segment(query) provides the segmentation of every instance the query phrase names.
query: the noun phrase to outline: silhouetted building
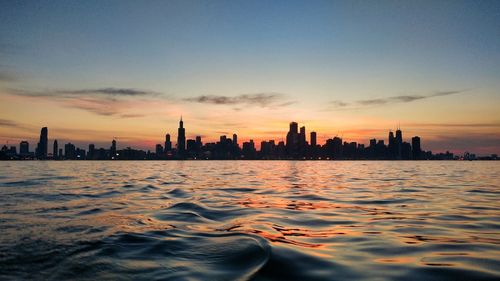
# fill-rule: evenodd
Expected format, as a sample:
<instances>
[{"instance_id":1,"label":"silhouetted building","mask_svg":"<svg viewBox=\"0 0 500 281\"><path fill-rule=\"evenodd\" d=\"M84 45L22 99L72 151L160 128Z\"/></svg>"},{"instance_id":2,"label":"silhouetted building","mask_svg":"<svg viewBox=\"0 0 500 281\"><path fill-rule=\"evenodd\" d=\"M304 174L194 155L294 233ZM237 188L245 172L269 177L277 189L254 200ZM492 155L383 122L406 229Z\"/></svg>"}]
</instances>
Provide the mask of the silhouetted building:
<instances>
[{"instance_id":1,"label":"silhouetted building","mask_svg":"<svg viewBox=\"0 0 500 281\"><path fill-rule=\"evenodd\" d=\"M238 147L238 139L237 134L233 134L232 138L232 142L234 146Z\"/></svg>"},{"instance_id":2,"label":"silhouetted building","mask_svg":"<svg viewBox=\"0 0 500 281\"><path fill-rule=\"evenodd\" d=\"M160 144L156 144L155 151L157 159L158 158L162 158L163 156L164 150L162 145Z\"/></svg>"},{"instance_id":3,"label":"silhouetted building","mask_svg":"<svg viewBox=\"0 0 500 281\"><path fill-rule=\"evenodd\" d=\"M43 127L41 130L40 137L36 150L36 155L38 159L45 159L47 158L48 148L48 129L47 127Z\"/></svg>"},{"instance_id":4,"label":"silhouetted building","mask_svg":"<svg viewBox=\"0 0 500 281\"><path fill-rule=\"evenodd\" d=\"M53 145L53 159L58 159L58 144L57 140L54 140Z\"/></svg>"},{"instance_id":5,"label":"silhouetted building","mask_svg":"<svg viewBox=\"0 0 500 281\"><path fill-rule=\"evenodd\" d=\"M297 157L298 153L299 138L298 129L298 124L295 122L291 122L289 125L289 132L287 133L286 142L287 154L291 157Z\"/></svg>"},{"instance_id":6,"label":"silhouetted building","mask_svg":"<svg viewBox=\"0 0 500 281\"><path fill-rule=\"evenodd\" d=\"M253 140L248 141L250 142L244 142L242 148L242 153L244 158L247 159L255 159L256 155L256 151L254 142L253 141Z\"/></svg>"},{"instance_id":7,"label":"silhouetted building","mask_svg":"<svg viewBox=\"0 0 500 281\"><path fill-rule=\"evenodd\" d=\"M165 139L165 143L164 148L165 152L168 152L172 150L172 145L170 137L170 134L166 134Z\"/></svg>"},{"instance_id":8,"label":"silhouetted building","mask_svg":"<svg viewBox=\"0 0 500 281\"><path fill-rule=\"evenodd\" d=\"M402 152L403 148L402 146L403 142L402 137L402 131L398 128L396 131L395 144L396 148L396 159L402 159Z\"/></svg>"},{"instance_id":9,"label":"silhouetted building","mask_svg":"<svg viewBox=\"0 0 500 281\"><path fill-rule=\"evenodd\" d=\"M6 152L7 156L11 158L12 159L16 159L17 155L17 150L16 146L9 146L11 147L6 150Z\"/></svg>"},{"instance_id":10,"label":"silhouetted building","mask_svg":"<svg viewBox=\"0 0 500 281\"><path fill-rule=\"evenodd\" d=\"M118 159L117 156L118 156L117 153L117 144L115 139L114 141L113 139L112 144L110 148L110 157L108 157L112 160Z\"/></svg>"},{"instance_id":11,"label":"silhouetted building","mask_svg":"<svg viewBox=\"0 0 500 281\"><path fill-rule=\"evenodd\" d=\"M29 156L30 154L29 149L29 145L28 141L21 141L19 146L19 150L20 156L25 157Z\"/></svg>"},{"instance_id":12,"label":"silhouetted building","mask_svg":"<svg viewBox=\"0 0 500 281\"><path fill-rule=\"evenodd\" d=\"M388 159L387 156L387 149L385 145L384 140L378 140L375 151L375 155L376 159Z\"/></svg>"},{"instance_id":13,"label":"silhouetted building","mask_svg":"<svg viewBox=\"0 0 500 281\"><path fill-rule=\"evenodd\" d=\"M412 138L412 142L411 147L412 145L412 159L417 160L421 159L421 154L422 154L420 141L420 137L416 136Z\"/></svg>"},{"instance_id":14,"label":"silhouetted building","mask_svg":"<svg viewBox=\"0 0 500 281\"><path fill-rule=\"evenodd\" d=\"M310 133L310 144L312 147L316 147L317 145L317 133L313 131L313 132Z\"/></svg>"},{"instance_id":15,"label":"silhouetted building","mask_svg":"<svg viewBox=\"0 0 500 281\"><path fill-rule=\"evenodd\" d=\"M338 137L334 137L333 139L328 139L325 145L326 149L326 157L330 158L331 159L342 159L343 157L343 150L342 139Z\"/></svg>"},{"instance_id":16,"label":"silhouetted building","mask_svg":"<svg viewBox=\"0 0 500 281\"><path fill-rule=\"evenodd\" d=\"M76 150L75 145L71 143L66 143L64 147L64 158L69 160L73 160L76 159Z\"/></svg>"},{"instance_id":17,"label":"silhouetted building","mask_svg":"<svg viewBox=\"0 0 500 281\"><path fill-rule=\"evenodd\" d=\"M404 160L410 160L411 158L412 152L410 143L406 142L403 142L401 146L401 159Z\"/></svg>"},{"instance_id":18,"label":"silhouetted building","mask_svg":"<svg viewBox=\"0 0 500 281\"><path fill-rule=\"evenodd\" d=\"M76 152L75 150L76 156L76 160L85 160L86 158L86 151L84 149L76 148Z\"/></svg>"},{"instance_id":19,"label":"silhouetted building","mask_svg":"<svg viewBox=\"0 0 500 281\"><path fill-rule=\"evenodd\" d=\"M305 126L301 126L303 127L300 127L300 130L298 138L298 144L299 156L302 157L305 155L306 149L306 131Z\"/></svg>"},{"instance_id":20,"label":"silhouetted building","mask_svg":"<svg viewBox=\"0 0 500 281\"><path fill-rule=\"evenodd\" d=\"M387 146L388 154L389 154L388 157L390 159L395 159L397 156L396 140L392 131L389 132L388 143L388 148Z\"/></svg>"},{"instance_id":21,"label":"silhouetted building","mask_svg":"<svg viewBox=\"0 0 500 281\"><path fill-rule=\"evenodd\" d=\"M186 142L185 129L183 125L183 123L182 116L181 116L179 124L178 133L177 143L177 147L178 153L180 157L184 156L184 154L186 147Z\"/></svg>"},{"instance_id":22,"label":"silhouetted building","mask_svg":"<svg viewBox=\"0 0 500 281\"><path fill-rule=\"evenodd\" d=\"M196 136L196 145L198 149L202 149L201 148L203 145L202 141L201 136Z\"/></svg>"},{"instance_id":23,"label":"silhouetted building","mask_svg":"<svg viewBox=\"0 0 500 281\"><path fill-rule=\"evenodd\" d=\"M87 155L87 159L92 160L93 160L97 159L97 155L95 149L95 145L93 144L89 144L88 152Z\"/></svg>"}]
</instances>

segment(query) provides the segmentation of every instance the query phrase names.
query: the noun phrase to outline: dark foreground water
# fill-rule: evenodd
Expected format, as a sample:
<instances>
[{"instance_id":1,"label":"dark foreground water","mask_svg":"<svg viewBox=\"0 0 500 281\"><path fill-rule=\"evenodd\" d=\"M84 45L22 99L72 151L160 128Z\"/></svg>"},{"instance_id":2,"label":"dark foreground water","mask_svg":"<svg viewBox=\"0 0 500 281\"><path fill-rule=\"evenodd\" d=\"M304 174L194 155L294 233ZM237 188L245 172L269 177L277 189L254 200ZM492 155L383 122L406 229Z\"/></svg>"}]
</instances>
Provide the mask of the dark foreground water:
<instances>
[{"instance_id":1,"label":"dark foreground water","mask_svg":"<svg viewBox=\"0 0 500 281\"><path fill-rule=\"evenodd\" d=\"M500 162L386 162L226 161L194 162L33 162L0 162L0 279L41 279L136 280L141 279L206 280L500 280Z\"/></svg>"}]
</instances>

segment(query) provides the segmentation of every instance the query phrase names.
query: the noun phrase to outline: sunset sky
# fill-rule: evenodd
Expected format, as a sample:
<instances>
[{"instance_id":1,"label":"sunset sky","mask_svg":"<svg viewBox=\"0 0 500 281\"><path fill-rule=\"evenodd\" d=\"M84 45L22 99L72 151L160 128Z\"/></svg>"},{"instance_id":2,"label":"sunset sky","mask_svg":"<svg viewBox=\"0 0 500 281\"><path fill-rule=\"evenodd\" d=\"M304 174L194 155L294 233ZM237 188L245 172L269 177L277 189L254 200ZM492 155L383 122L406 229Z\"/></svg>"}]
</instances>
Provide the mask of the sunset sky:
<instances>
[{"instance_id":1,"label":"sunset sky","mask_svg":"<svg viewBox=\"0 0 500 281\"><path fill-rule=\"evenodd\" d=\"M458 153L469 151L479 154L500 153L500 1L188 1L3 1L0 5L0 144L18 145L21 140L29 139L31 151L35 147L41 126L49 127L49 140L58 139L60 143L73 142L87 149L88 142L108 147L113 137L117 138L119 147L129 146L153 150L156 143L162 143L166 132L176 139L179 116L183 115L188 139L200 134L205 142L217 140L220 135L237 133L241 141L285 138L289 121L296 121L309 132L317 130L319 141L338 135L349 141L367 142L371 137L387 139L388 130L401 126L405 141L417 134L421 137L423 149L435 152L449 150Z\"/></svg>"}]
</instances>

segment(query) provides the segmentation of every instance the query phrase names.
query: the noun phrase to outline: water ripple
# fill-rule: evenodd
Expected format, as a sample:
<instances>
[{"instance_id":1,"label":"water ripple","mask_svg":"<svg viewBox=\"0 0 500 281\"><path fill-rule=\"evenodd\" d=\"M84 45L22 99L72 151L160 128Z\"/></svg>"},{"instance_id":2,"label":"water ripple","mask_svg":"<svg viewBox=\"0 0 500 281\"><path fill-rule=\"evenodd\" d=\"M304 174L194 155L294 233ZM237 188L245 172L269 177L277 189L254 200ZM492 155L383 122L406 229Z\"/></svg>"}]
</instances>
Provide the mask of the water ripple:
<instances>
[{"instance_id":1,"label":"water ripple","mask_svg":"<svg viewBox=\"0 0 500 281\"><path fill-rule=\"evenodd\" d=\"M51 162L33 161L29 162L1 162L0 170L0 279L75 280L152 280L350 280L500 280L500 185L498 178L500 166L493 162L368 162L273 161L111 162Z\"/></svg>"}]
</instances>

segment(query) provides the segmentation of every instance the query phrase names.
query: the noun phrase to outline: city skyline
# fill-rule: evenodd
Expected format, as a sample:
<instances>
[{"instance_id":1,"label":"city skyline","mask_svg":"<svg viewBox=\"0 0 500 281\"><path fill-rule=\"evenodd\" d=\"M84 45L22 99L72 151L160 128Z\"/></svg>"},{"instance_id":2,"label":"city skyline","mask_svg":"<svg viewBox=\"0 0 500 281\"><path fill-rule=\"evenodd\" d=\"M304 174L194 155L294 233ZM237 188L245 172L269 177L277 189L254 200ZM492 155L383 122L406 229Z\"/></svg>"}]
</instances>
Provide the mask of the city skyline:
<instances>
[{"instance_id":1,"label":"city skyline","mask_svg":"<svg viewBox=\"0 0 500 281\"><path fill-rule=\"evenodd\" d=\"M259 146L251 137L248 141L239 142L238 134L233 132L232 136L220 135L219 140L214 142L207 141L203 142L202 136L198 135L194 138L186 139L186 129L181 115L177 132L177 142L173 144L171 133L167 132L163 143L157 143L153 149L142 150L128 146L120 149L114 137L109 148L98 147L93 143L88 144L88 151L70 142L64 144L64 149L59 147L59 142L57 138L53 138L53 149L51 154L49 150L48 126L41 128L39 140L33 152L29 149L29 142L24 140L19 143L19 153L16 146L2 146L0 153L0 160L100 160L246 160L285 160L289 159L316 160L462 160L498 160L497 154L491 154L486 157L467 152L462 155L456 155L448 150L444 153L433 153L432 151L423 149L420 136L413 136L406 141L399 126L395 131L390 130L386 141L382 139L371 138L368 144L345 140L338 136L329 138L323 143L318 143L316 131L307 132L305 126L301 126L295 121L289 122L289 128L284 141L278 141L274 138L261 141Z\"/></svg>"},{"instance_id":2,"label":"city skyline","mask_svg":"<svg viewBox=\"0 0 500 281\"><path fill-rule=\"evenodd\" d=\"M480 155L500 153L500 81L498 77L500 61L499 1L459 1L435 3L431 1L381 1L375 2L319 1L167 1L68 2L64 1L9 1L0 5L0 144L38 141L38 129L46 125L63 141L70 140L78 144L93 142L104 146L114 136L123 144L144 149L154 146L165 130L175 133L177 119L182 113L189 121L192 129L186 132L186 138L195 138L194 131L205 139L215 141L221 133L239 132L243 141L252 136L256 142L287 133L282 124L297 120L318 132L318 141L324 141L335 134L357 142L368 143L371 137L383 138L386 131L399 125L412 135L425 136L427 149L443 152L449 149L456 154L471 150Z\"/></svg>"}]
</instances>

